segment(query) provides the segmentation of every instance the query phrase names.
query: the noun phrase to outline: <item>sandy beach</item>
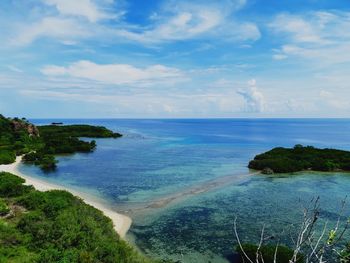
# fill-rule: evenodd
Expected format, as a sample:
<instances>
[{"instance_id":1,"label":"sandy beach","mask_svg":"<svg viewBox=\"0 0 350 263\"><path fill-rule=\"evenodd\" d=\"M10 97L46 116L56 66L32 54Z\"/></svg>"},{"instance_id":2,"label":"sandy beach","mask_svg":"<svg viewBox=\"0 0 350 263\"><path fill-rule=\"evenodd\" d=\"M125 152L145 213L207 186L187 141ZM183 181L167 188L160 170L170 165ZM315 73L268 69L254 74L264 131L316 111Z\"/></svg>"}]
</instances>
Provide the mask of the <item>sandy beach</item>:
<instances>
[{"instance_id":1,"label":"sandy beach","mask_svg":"<svg viewBox=\"0 0 350 263\"><path fill-rule=\"evenodd\" d=\"M26 185L33 185L36 189L40 191L57 190L65 190L70 192L74 195L79 197L86 203L92 206L101 211L108 217L113 221L115 231L123 238L124 238L131 225L132 221L129 217L122 214L118 213L110 208L106 205L102 203L95 199L91 196L63 186L54 184L46 181L28 176L20 172L18 168L20 164L22 157L19 156L14 163L7 165L0 165L0 171L8 172L16 175L26 180Z\"/></svg>"}]
</instances>

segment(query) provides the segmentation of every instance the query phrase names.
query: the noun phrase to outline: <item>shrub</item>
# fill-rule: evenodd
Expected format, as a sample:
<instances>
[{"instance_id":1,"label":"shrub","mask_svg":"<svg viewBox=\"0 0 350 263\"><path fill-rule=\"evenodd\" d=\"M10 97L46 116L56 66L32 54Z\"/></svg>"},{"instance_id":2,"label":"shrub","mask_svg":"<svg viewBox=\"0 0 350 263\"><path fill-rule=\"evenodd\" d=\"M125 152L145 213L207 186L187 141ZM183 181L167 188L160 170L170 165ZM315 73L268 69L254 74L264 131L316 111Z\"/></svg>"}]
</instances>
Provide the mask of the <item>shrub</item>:
<instances>
[{"instance_id":1,"label":"shrub","mask_svg":"<svg viewBox=\"0 0 350 263\"><path fill-rule=\"evenodd\" d=\"M10 210L4 200L0 199L0 216L3 216L9 213Z\"/></svg>"},{"instance_id":2,"label":"shrub","mask_svg":"<svg viewBox=\"0 0 350 263\"><path fill-rule=\"evenodd\" d=\"M13 163L16 159L16 155L14 151L8 150L1 150L0 153L0 164L8 164Z\"/></svg>"},{"instance_id":3,"label":"shrub","mask_svg":"<svg viewBox=\"0 0 350 263\"><path fill-rule=\"evenodd\" d=\"M0 172L0 197L8 197L19 196L33 189L31 186L26 186L22 184L26 181L25 180L17 176L4 172Z\"/></svg>"}]
</instances>

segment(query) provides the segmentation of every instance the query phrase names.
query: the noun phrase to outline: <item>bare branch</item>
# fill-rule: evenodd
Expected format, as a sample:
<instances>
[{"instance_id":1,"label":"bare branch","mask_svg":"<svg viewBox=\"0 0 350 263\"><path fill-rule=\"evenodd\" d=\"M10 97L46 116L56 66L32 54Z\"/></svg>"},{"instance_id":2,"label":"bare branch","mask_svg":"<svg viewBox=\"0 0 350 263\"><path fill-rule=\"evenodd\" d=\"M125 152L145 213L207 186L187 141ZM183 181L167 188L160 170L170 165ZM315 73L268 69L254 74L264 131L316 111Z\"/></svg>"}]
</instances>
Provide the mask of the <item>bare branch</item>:
<instances>
[{"instance_id":1,"label":"bare branch","mask_svg":"<svg viewBox=\"0 0 350 263\"><path fill-rule=\"evenodd\" d=\"M237 230L237 215L234 220L234 230L237 241L242 252L246 258L250 263L254 263L248 256L244 250L240 240L239 237Z\"/></svg>"}]
</instances>

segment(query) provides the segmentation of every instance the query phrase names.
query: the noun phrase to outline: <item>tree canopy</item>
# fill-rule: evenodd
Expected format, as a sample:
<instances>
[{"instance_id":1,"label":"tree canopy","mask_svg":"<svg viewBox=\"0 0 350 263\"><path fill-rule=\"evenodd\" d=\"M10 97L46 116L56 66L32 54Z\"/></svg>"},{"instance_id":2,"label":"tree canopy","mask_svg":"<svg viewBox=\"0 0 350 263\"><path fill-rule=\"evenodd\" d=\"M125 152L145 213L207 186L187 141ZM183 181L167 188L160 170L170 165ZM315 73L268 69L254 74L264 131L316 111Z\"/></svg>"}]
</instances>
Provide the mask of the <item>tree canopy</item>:
<instances>
[{"instance_id":1,"label":"tree canopy","mask_svg":"<svg viewBox=\"0 0 350 263\"><path fill-rule=\"evenodd\" d=\"M266 171L271 171L277 173L285 173L296 172L305 170L322 171L335 171L339 170L346 171L350 171L350 152L348 151L332 149L320 149L310 146L297 145L292 148L285 148L279 147L258 155L251 161L249 163L248 167L252 169Z\"/></svg>"}]
</instances>

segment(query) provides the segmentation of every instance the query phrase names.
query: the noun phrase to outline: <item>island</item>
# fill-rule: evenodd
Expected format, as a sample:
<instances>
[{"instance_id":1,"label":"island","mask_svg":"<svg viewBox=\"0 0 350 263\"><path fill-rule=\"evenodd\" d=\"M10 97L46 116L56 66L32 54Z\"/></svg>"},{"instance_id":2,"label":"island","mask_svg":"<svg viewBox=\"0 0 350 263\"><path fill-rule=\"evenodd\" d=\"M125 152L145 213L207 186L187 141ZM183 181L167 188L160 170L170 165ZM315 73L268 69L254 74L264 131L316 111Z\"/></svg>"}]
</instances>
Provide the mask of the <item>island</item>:
<instances>
[{"instance_id":1,"label":"island","mask_svg":"<svg viewBox=\"0 0 350 263\"><path fill-rule=\"evenodd\" d=\"M42 170L47 171L54 170L57 166L57 161L55 156L61 154L70 154L78 152L90 152L94 150L96 146L96 140L89 141L79 139L83 137L88 138L118 138L122 136L120 133L116 133L102 126L80 125L52 125L36 126L25 119L13 118L6 118L0 114L0 164L8 164L13 163L18 155L23 155L23 161L28 164L33 164L39 166Z\"/></svg>"},{"instance_id":2,"label":"island","mask_svg":"<svg viewBox=\"0 0 350 263\"><path fill-rule=\"evenodd\" d=\"M253 160L250 161L248 167L251 169L258 170L265 174L280 173L290 173L302 171L321 171L325 172L340 171L350 171L350 151L347 151L327 148L323 149L316 148L312 146L303 146L299 144L291 148L278 147L264 153L255 156Z\"/></svg>"}]
</instances>

